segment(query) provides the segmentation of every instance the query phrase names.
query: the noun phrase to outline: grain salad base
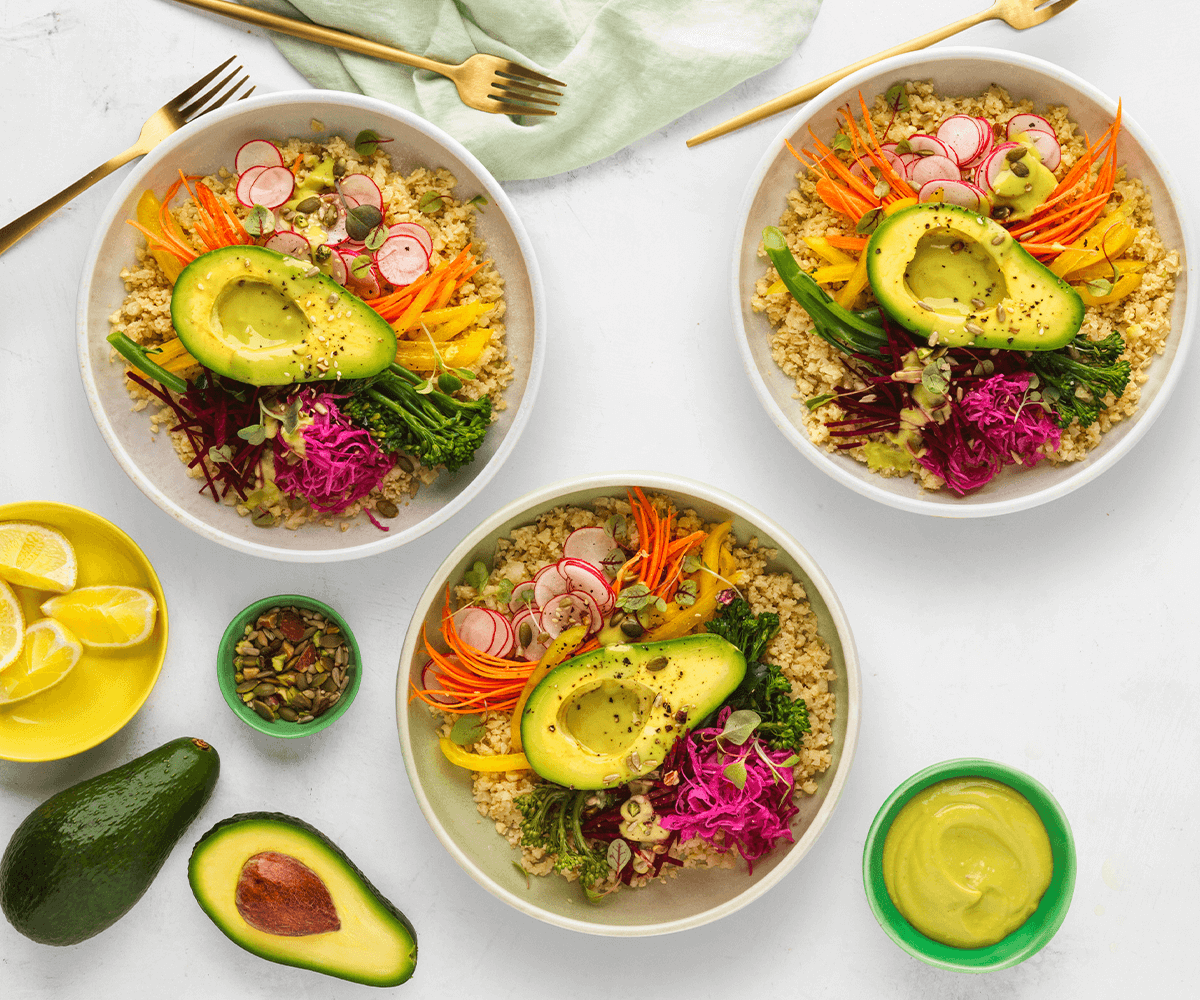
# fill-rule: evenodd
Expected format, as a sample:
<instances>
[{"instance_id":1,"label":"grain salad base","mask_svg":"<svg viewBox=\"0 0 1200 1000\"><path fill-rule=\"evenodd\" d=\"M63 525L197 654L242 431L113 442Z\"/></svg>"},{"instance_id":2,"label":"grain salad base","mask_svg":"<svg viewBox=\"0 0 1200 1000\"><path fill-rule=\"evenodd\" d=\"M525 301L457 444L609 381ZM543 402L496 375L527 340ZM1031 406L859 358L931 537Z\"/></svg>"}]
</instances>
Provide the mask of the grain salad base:
<instances>
[{"instance_id":1,"label":"grain salad base","mask_svg":"<svg viewBox=\"0 0 1200 1000\"><path fill-rule=\"evenodd\" d=\"M733 555L738 569L737 585L756 615L771 610L780 616L780 629L768 645L764 660L779 665L792 685L792 695L806 700L812 730L805 736L794 771L798 799L817 793L819 776L832 764L833 728L837 705L831 686L837 676L831 665L830 648L820 635L803 587L788 573L767 572L776 552L751 539L743 544L726 539L725 549ZM629 503L618 497L601 497L589 507L561 506L542 515L532 524L513 529L508 537L497 541L492 571L481 592L465 584L452 589L458 607L468 603L504 611L508 603L499 596L503 580L518 584L561 557L564 540L577 528L604 525L612 514L630 515ZM514 799L529 792L542 781L530 771L472 772L472 795L481 816L494 823L496 832L520 851L520 865L532 875L546 875L554 871L554 855L521 845L521 816ZM665 865L657 878L644 875L631 880L635 887L677 876L681 869L736 868L743 864L735 846L723 851L699 838L673 844L668 855L682 862L681 866ZM483 715L486 733L468 750L486 756L511 753L510 713L492 711ZM677 536L713 527L689 509L677 515ZM440 736L448 737L456 718L430 707ZM599 890L616 887L615 878ZM563 873L569 881L576 881L575 873ZM632 518L626 523L636 539ZM662 496L650 499L666 504Z\"/></svg>"},{"instance_id":2,"label":"grain salad base","mask_svg":"<svg viewBox=\"0 0 1200 1000\"><path fill-rule=\"evenodd\" d=\"M1058 449L1043 451L1052 465L1083 460L1101 442L1103 434L1136 413L1153 359L1164 352L1170 331L1170 309L1181 264L1179 252L1165 246L1155 227L1151 198L1140 180L1128 178L1121 167L1107 211L1124 201L1134 203L1130 221L1138 229L1137 237L1126 255L1147 261L1140 286L1119 302L1087 308L1080 332L1097 341L1116 331L1123 335L1127 344L1122 359L1131 362L1131 378L1120 399L1106 396L1107 409L1086 429L1075 422L1063 430ZM787 292L765 294L779 276L770 266L757 282L751 308L766 315L771 327L770 343L772 359L795 383L796 412L812 443L828 452L847 455L864 464L868 461L862 447L839 449L825 424L843 418L844 411L832 401L810 410L805 400L835 392L838 387L863 388L863 384L843 362L841 352L812 332L811 318ZM994 84L975 97L940 98L929 81L905 83L910 110L896 113L877 95L870 117L877 133L897 141L916 133L933 133L941 122L955 113L984 117L994 122L1035 110L1031 100L1014 100L1006 90ZM797 174L797 187L788 192L788 207L778 225L801 267L810 271L824 262L803 242L803 238L847 234L846 218L827 207L816 195L815 179L802 169ZM1065 105L1037 111L1051 123L1062 149L1062 162L1055 174L1060 180L1087 148ZM941 478L918 465L909 473L890 468L871 470L886 478L911 476L924 490L939 490L944 484Z\"/></svg>"},{"instance_id":3,"label":"grain salad base","mask_svg":"<svg viewBox=\"0 0 1200 1000\"><path fill-rule=\"evenodd\" d=\"M344 138L335 136L323 141L294 139L277 142L286 163L305 157L296 179L299 185L323 156L331 156L349 172L369 175L383 194L385 223L416 222L428 229L433 242L430 269L452 259L468 245L483 260L487 244L477 236L475 207L454 197L456 178L447 169L419 167L407 174L394 170L383 148L361 157ZM494 422L507 405L502 394L515 375L505 342L504 280L487 258L482 266L452 298L453 306L475 301L494 303L494 308L476 320L476 325L490 330L489 342L472 367L477 376L454 394L470 400L490 396ZM120 308L109 317L110 328L147 348L177 339L170 316L172 285L148 249L135 250L136 263L119 271L127 293ZM268 509L282 527L294 530L313 522L347 531L364 509L376 512L383 501L401 508L425 485L433 484L442 470L423 466L413 457L402 455L375 490L337 515L315 510L301 497L286 497ZM125 378L126 387L136 411L149 409L148 427L152 437L177 422L174 413L152 395ZM242 219L250 211L235 198L238 177L223 166L217 173L200 179ZM188 477L203 483L205 477L199 467L186 468L196 456L185 433L167 431L173 448ZM198 253L206 249L195 232L197 209L191 199L171 212ZM222 502L243 517L252 513L232 492ZM432 192L443 204L435 211L423 211L418 207L423 197ZM336 382L315 383L336 392ZM113 350L109 360L121 360Z\"/></svg>"}]
</instances>

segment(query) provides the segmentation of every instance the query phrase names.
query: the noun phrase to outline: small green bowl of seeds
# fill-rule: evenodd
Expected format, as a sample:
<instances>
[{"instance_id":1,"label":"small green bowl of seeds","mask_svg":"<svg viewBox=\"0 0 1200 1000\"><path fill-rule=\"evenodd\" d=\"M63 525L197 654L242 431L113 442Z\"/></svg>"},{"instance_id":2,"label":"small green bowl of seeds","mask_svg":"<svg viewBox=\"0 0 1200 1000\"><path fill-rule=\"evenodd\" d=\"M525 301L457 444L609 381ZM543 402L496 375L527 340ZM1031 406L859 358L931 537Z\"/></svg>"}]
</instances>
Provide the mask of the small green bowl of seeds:
<instances>
[{"instance_id":1,"label":"small green bowl of seeds","mask_svg":"<svg viewBox=\"0 0 1200 1000\"><path fill-rule=\"evenodd\" d=\"M234 713L252 728L274 737L293 738L309 736L329 726L347 711L361 683L359 648L350 627L336 611L319 600L299 595L281 595L256 601L233 618L222 638L217 656L217 673L221 692Z\"/></svg>"}]
</instances>

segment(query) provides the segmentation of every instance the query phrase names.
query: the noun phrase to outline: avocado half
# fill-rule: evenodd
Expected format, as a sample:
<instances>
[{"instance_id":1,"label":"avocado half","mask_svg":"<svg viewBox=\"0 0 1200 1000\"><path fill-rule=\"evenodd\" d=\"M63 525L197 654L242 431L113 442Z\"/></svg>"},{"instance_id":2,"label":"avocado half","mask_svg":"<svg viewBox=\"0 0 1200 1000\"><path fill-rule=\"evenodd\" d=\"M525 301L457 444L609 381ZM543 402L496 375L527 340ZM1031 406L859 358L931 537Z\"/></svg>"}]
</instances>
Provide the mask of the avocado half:
<instances>
[{"instance_id":1,"label":"avocado half","mask_svg":"<svg viewBox=\"0 0 1200 1000\"><path fill-rule=\"evenodd\" d=\"M337 846L306 822L281 813L257 812L235 815L214 825L197 843L189 860L188 877L196 901L222 932L242 948L267 960L373 986L393 986L405 982L414 972L417 956L416 932L402 912L381 895Z\"/></svg>"},{"instance_id":2,"label":"avocado half","mask_svg":"<svg viewBox=\"0 0 1200 1000\"><path fill-rule=\"evenodd\" d=\"M738 687L746 672L745 658L736 647L717 635L699 634L654 643L610 645L573 658L552 670L532 692L521 715L521 735L525 756L538 776L558 784L581 789L618 787L658 767L676 741L712 712Z\"/></svg>"},{"instance_id":3,"label":"avocado half","mask_svg":"<svg viewBox=\"0 0 1200 1000\"><path fill-rule=\"evenodd\" d=\"M396 358L396 338L393 329L379 313L309 263L258 246L229 246L199 256L181 272L174 285L171 302L172 322L181 342L202 365L216 373L244 383L261 386L368 377L378 373Z\"/></svg>"},{"instance_id":4,"label":"avocado half","mask_svg":"<svg viewBox=\"0 0 1200 1000\"><path fill-rule=\"evenodd\" d=\"M1070 343L1082 325L1084 308L1081 298L1070 285L1031 256L998 222L962 207L927 202L898 211L880 222L866 247L868 282L881 307L903 327L931 339L932 344L1035 351L1055 350Z\"/></svg>"}]
</instances>

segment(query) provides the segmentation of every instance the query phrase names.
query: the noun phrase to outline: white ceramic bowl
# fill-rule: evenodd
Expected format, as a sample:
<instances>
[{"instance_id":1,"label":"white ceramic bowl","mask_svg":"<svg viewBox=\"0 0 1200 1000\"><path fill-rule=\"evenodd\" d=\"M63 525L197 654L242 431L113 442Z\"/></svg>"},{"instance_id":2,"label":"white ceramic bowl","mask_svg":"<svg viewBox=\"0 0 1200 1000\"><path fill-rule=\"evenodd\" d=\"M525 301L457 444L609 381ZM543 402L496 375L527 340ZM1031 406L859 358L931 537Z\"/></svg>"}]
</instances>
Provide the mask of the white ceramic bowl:
<instances>
[{"instance_id":1,"label":"white ceramic bowl","mask_svg":"<svg viewBox=\"0 0 1200 1000\"><path fill-rule=\"evenodd\" d=\"M453 138L417 116L379 100L346 93L313 90L277 93L241 101L204 116L168 138L138 164L109 204L85 264L78 305L78 350L86 393L100 431L121 466L140 489L172 517L204 537L240 551L285 561L338 561L372 555L399 546L440 524L470 501L494 475L513 448L531 413L543 363L545 335L543 289L530 241L505 192L478 160ZM164 433L152 440L146 413L133 413L123 383L121 365L110 362L108 317L118 309L125 295L120 269L135 262L134 251L143 238L126 220L134 217L137 199L147 187L161 193L177 178L180 167L190 174L214 173L221 165L230 168L239 145L253 138L354 136L367 127L394 140L386 146L394 166L406 172L418 166L446 167L457 177L459 197L485 196L490 204L478 215L478 232L506 285L506 342L515 377L504 393L507 404L470 465L425 487L389 521L386 534L359 517L347 531L312 523L297 531L258 528L232 510L197 492L197 482L189 478Z\"/></svg>"},{"instance_id":2,"label":"white ceramic bowl","mask_svg":"<svg viewBox=\"0 0 1200 1000\"><path fill-rule=\"evenodd\" d=\"M909 478L883 479L852 458L831 454L811 443L801 421L802 400L794 399L795 384L770 358L770 322L750 307L756 281L768 267L757 254L764 227L780 223L799 165L784 144L808 145L809 129L827 140L837 129L835 110L863 94L869 101L894 83L907 80L932 80L937 92L945 95L978 94L993 82L1007 89L1014 99L1032 99L1036 112L1051 104L1066 105L1080 128L1095 138L1109 125L1117 109L1115 102L1078 77L1050 63L1018 53L981 48L953 47L903 55L854 73L805 106L786 126L767 150L749 181L740 207L732 263L732 311L739 347L752 382L768 414L801 454L839 482L865 496L900 509L948 517L977 517L1014 512L1060 497L1097 477L1127 453L1157 419L1181 372L1196 321L1196 308L1188 293L1198 277L1194 241L1183 215L1186 201L1151 142L1124 107L1117 162L1126 165L1131 176L1142 178L1153 198L1156 224L1166 245L1181 250L1185 271L1178 276L1171 314L1172 330L1165 354L1151 364L1136 416L1114 427L1084 461L1052 467L1044 462L1029 471L1010 466L986 486L960 499L948 491L926 493Z\"/></svg>"},{"instance_id":3,"label":"white ceramic bowl","mask_svg":"<svg viewBox=\"0 0 1200 1000\"><path fill-rule=\"evenodd\" d=\"M397 682L398 727L406 767L415 795L427 820L451 856L484 888L521 912L562 928L606 936L647 936L692 928L735 912L779 882L811 848L829 820L848 777L858 735L861 697L857 656L849 625L831 585L803 547L779 526L728 493L676 476L628 472L584 477L547 486L504 507L473 530L438 569L415 610L401 656ZM786 570L804 585L822 637L829 643L838 680L831 687L837 699L831 767L819 778L817 794L804 798L792 823L794 843L781 843L747 875L745 870L685 871L677 878L636 891L621 891L600 905L587 903L579 886L556 876L526 880L513 866L514 852L489 822L482 822L472 799L469 772L448 763L438 748L433 721L424 703L409 700L410 678L419 677L425 661L421 639L422 625L436 637L446 588L477 560L492 564L496 540L562 503L584 505L602 496L623 496L632 485L669 496L678 509L692 508L710 522L732 517L734 535L743 541L754 537L779 551L768 569Z\"/></svg>"}]
</instances>

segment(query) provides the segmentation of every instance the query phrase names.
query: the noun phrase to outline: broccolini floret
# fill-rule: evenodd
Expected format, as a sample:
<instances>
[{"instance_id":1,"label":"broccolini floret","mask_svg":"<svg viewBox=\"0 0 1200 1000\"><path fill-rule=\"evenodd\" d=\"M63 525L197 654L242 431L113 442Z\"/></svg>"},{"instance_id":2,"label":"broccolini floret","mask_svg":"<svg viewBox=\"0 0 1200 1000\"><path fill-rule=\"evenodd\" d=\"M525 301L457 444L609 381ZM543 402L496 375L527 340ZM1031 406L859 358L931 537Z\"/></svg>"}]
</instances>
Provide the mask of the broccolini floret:
<instances>
[{"instance_id":1,"label":"broccolini floret","mask_svg":"<svg viewBox=\"0 0 1200 1000\"><path fill-rule=\"evenodd\" d=\"M417 388L424 380L401 366L392 363L389 368L359 388L341 408L343 413L367 429L381 449L389 453L404 452L415 456L428 468L443 464L452 473L472 461L490 426L491 402L487 394L474 401L458 400L436 389L418 393Z\"/></svg>"},{"instance_id":2,"label":"broccolini floret","mask_svg":"<svg viewBox=\"0 0 1200 1000\"><path fill-rule=\"evenodd\" d=\"M1125 349L1125 342L1119 333L1114 332L1102 340L1092 341L1084 334L1077 335L1069 345L1061 350L1035 353L1027 360L1028 367L1041 381L1043 395L1056 412L1058 426L1065 428L1075 419L1082 428L1093 423L1107 406L1104 400L1109 391L1118 399L1124 391L1131 374L1130 362L1117 360Z\"/></svg>"},{"instance_id":3,"label":"broccolini floret","mask_svg":"<svg viewBox=\"0 0 1200 1000\"><path fill-rule=\"evenodd\" d=\"M585 790L574 790L550 783L536 785L530 793L517 797L514 801L522 815L521 842L524 847L539 847L555 857L554 866L557 872L576 872L586 893L611 874L606 849L590 847L582 831L582 814L588 798L596 793Z\"/></svg>"}]
</instances>

